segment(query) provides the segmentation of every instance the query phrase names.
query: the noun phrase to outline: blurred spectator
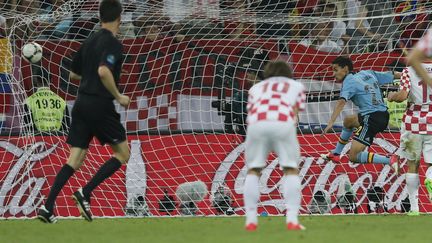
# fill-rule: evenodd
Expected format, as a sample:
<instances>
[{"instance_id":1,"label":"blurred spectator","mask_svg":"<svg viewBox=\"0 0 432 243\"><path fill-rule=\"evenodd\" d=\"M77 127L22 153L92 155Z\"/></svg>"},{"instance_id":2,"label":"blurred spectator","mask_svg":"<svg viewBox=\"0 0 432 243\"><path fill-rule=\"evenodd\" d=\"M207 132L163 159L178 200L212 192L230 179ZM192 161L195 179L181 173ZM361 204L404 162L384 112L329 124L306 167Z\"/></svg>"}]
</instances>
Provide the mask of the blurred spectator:
<instances>
[{"instance_id":1,"label":"blurred spectator","mask_svg":"<svg viewBox=\"0 0 432 243\"><path fill-rule=\"evenodd\" d=\"M313 14L314 10L317 6L319 4L317 0L310 1L306 0L298 0L300 1L294 3L294 6L291 11L290 14L291 17L310 16ZM291 25L290 30L290 35L293 40L301 40L308 36L310 31L310 24L299 22L301 23L296 23Z\"/></svg>"},{"instance_id":2,"label":"blurred spectator","mask_svg":"<svg viewBox=\"0 0 432 243\"><path fill-rule=\"evenodd\" d=\"M36 17L32 22L24 23L15 29L15 37L22 39L39 38L50 38L54 37L59 38L64 38L69 30L70 26L73 21L72 16L65 16L61 14L53 18L53 13L65 2L62 0L47 0L43 1L33 0L19 0L16 8L17 12L27 17L32 16Z\"/></svg>"},{"instance_id":3,"label":"blurred spectator","mask_svg":"<svg viewBox=\"0 0 432 243\"><path fill-rule=\"evenodd\" d=\"M347 34L352 37L349 45L353 50L353 52L357 52L363 50L366 46L369 40L379 41L384 38L379 34L371 31L371 26L367 18L369 13L366 7L365 2L367 0L347 0L346 5L346 9L347 17L351 19L348 21L347 30Z\"/></svg>"},{"instance_id":4,"label":"blurred spectator","mask_svg":"<svg viewBox=\"0 0 432 243\"><path fill-rule=\"evenodd\" d=\"M140 16L142 17L132 22L134 23L136 35L138 37L144 37L148 41L152 42L158 39L169 37L174 37L175 41L180 42L186 37L180 33L182 26L181 24L175 24L169 21L163 20L161 21L155 20L151 17Z\"/></svg>"},{"instance_id":5,"label":"blurred spectator","mask_svg":"<svg viewBox=\"0 0 432 243\"><path fill-rule=\"evenodd\" d=\"M37 1L33 0L19 0L17 3L16 7L16 11L24 15L33 15L37 13L39 9L39 4ZM34 36L35 28L36 28L34 23L27 23L29 24L22 23L21 25L17 26L14 30L13 36L18 39L28 39ZM14 21L10 24L16 24L14 19Z\"/></svg>"},{"instance_id":6,"label":"blurred spectator","mask_svg":"<svg viewBox=\"0 0 432 243\"><path fill-rule=\"evenodd\" d=\"M417 42L424 34L429 27L431 20L431 14L427 11L427 7L428 1L404 1L396 4L393 11L397 14L406 14L404 15L395 17L395 22L398 23L398 27L401 32L401 34L398 45L403 49L413 47ZM415 11L421 12L417 14L408 14Z\"/></svg>"},{"instance_id":7,"label":"blurred spectator","mask_svg":"<svg viewBox=\"0 0 432 243\"><path fill-rule=\"evenodd\" d=\"M0 16L0 38L5 38L7 36L6 29L7 29L6 18L1 15Z\"/></svg>"},{"instance_id":8,"label":"blurred spectator","mask_svg":"<svg viewBox=\"0 0 432 243\"><path fill-rule=\"evenodd\" d=\"M133 39L137 37L136 28L132 19L133 13L131 12L123 12L121 21L119 31L117 34L117 38L120 39ZM97 19L92 19L89 21L93 21L95 24L91 30L91 32L95 32L101 29L101 25L97 24L94 21ZM84 21L82 23L88 26L91 27L88 22Z\"/></svg>"},{"instance_id":9,"label":"blurred spectator","mask_svg":"<svg viewBox=\"0 0 432 243\"><path fill-rule=\"evenodd\" d=\"M145 39L152 42L163 37L161 33L162 26L157 21L153 21L149 19L144 20L143 18L138 19L140 20L134 21L134 25L138 27L136 31L138 32L136 33L138 37L140 36L145 37Z\"/></svg>"},{"instance_id":10,"label":"blurred spectator","mask_svg":"<svg viewBox=\"0 0 432 243\"><path fill-rule=\"evenodd\" d=\"M228 18L224 22L224 33L228 34L229 38L235 39L239 38L241 39L250 37L254 36L255 30L255 24L252 18L253 16L248 10L245 0L233 0L229 1L225 1L224 4L225 4L224 11ZM248 18L251 18L249 22Z\"/></svg>"},{"instance_id":11,"label":"blurred spectator","mask_svg":"<svg viewBox=\"0 0 432 243\"><path fill-rule=\"evenodd\" d=\"M96 14L92 15L88 14L90 15L74 15L73 22L69 30L68 35L70 39L77 40L83 40L87 38L91 33L95 31L96 27L99 22L99 19L95 16L98 16Z\"/></svg>"},{"instance_id":12,"label":"blurred spectator","mask_svg":"<svg viewBox=\"0 0 432 243\"><path fill-rule=\"evenodd\" d=\"M157 32L161 33L162 27L173 25L169 17L165 15L163 8L163 2L155 0L146 0L144 7L138 5L136 11L132 15L132 20L135 27L135 32L137 36L143 35L143 33L153 35ZM152 36L149 36L150 39L153 39ZM157 31L155 30L160 29Z\"/></svg>"},{"instance_id":13,"label":"blurred spectator","mask_svg":"<svg viewBox=\"0 0 432 243\"><path fill-rule=\"evenodd\" d=\"M319 51L328 52L342 52L343 49L335 42L329 39L332 28L332 23L326 22L323 23L321 23L311 24L312 28L309 33L307 37L302 40L299 44L313 48Z\"/></svg>"},{"instance_id":14,"label":"blurred spectator","mask_svg":"<svg viewBox=\"0 0 432 243\"><path fill-rule=\"evenodd\" d=\"M43 0L41 4L39 12L39 20L40 20L37 24L37 30L41 32L40 38L60 38L58 39L66 38L70 28L73 24L73 20L72 13L67 14L66 16L62 15L61 19L53 17L53 15L57 9L66 2L62 0Z\"/></svg>"},{"instance_id":15,"label":"blurred spectator","mask_svg":"<svg viewBox=\"0 0 432 243\"><path fill-rule=\"evenodd\" d=\"M260 1L252 1L251 0L253 9L254 9L260 12L271 13L275 14L276 13L282 13L287 14L291 12L294 6L295 7L298 1L299 2L308 2L309 1L300 0L301 1L287 0L283 1L279 0L262 0ZM317 2L317 0L309 0L310 3L311 2Z\"/></svg>"},{"instance_id":16,"label":"blurred spectator","mask_svg":"<svg viewBox=\"0 0 432 243\"><path fill-rule=\"evenodd\" d=\"M333 21L332 22L332 29L329 36L331 40L332 40L338 44L341 48L346 48L345 52L348 53L348 47L347 45L349 41L350 37L350 36L346 34L346 25L343 21L337 20ZM323 7L323 16L330 18L337 18L338 11L335 3L326 3Z\"/></svg>"},{"instance_id":17,"label":"blurred spectator","mask_svg":"<svg viewBox=\"0 0 432 243\"><path fill-rule=\"evenodd\" d=\"M1 0L0 3L0 38L7 35L7 27L11 26L13 19L11 16L8 16L9 13L12 13L16 11L17 4L17 0Z\"/></svg>"}]
</instances>

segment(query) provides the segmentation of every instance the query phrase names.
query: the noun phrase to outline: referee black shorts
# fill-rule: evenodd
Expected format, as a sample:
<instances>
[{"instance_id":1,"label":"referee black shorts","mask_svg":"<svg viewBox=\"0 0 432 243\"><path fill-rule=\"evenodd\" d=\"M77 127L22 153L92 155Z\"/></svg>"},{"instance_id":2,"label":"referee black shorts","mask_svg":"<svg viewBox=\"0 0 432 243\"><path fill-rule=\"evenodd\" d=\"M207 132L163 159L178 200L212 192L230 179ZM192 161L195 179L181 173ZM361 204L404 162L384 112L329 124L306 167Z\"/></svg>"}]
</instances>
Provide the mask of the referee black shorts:
<instances>
[{"instance_id":1,"label":"referee black shorts","mask_svg":"<svg viewBox=\"0 0 432 243\"><path fill-rule=\"evenodd\" d=\"M380 111L371 113L362 116L362 115L358 114L358 119L361 126L357 130L354 135L353 139L367 146L371 146L376 135L377 134L384 131L387 127L389 122L389 115L388 111Z\"/></svg>"},{"instance_id":2,"label":"referee black shorts","mask_svg":"<svg viewBox=\"0 0 432 243\"><path fill-rule=\"evenodd\" d=\"M120 116L115 109L115 107L112 100L110 99L94 96L79 94L72 110L72 121L68 137L66 142L72 146L84 149L88 148L91 141L94 136L97 138L102 145L107 143L111 145L116 145L126 140L126 131L120 121Z\"/></svg>"}]
</instances>

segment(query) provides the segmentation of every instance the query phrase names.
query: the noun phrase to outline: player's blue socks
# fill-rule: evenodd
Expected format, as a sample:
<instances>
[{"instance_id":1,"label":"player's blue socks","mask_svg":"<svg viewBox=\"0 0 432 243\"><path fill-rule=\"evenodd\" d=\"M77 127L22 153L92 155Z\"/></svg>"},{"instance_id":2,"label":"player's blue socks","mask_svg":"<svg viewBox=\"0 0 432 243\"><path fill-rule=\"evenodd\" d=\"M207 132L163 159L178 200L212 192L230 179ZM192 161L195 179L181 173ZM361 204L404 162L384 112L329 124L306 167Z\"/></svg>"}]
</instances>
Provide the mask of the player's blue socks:
<instances>
[{"instance_id":1,"label":"player's blue socks","mask_svg":"<svg viewBox=\"0 0 432 243\"><path fill-rule=\"evenodd\" d=\"M368 163L383 164L389 164L390 162L390 158L385 156L365 151L360 153L357 156L357 162L360 163L364 164Z\"/></svg>"},{"instance_id":2,"label":"player's blue socks","mask_svg":"<svg viewBox=\"0 0 432 243\"><path fill-rule=\"evenodd\" d=\"M334 154L338 154L337 155L341 154L342 151L346 144L348 143L351 136L353 132L353 129L350 129L343 127L340 137L335 149L331 152Z\"/></svg>"}]
</instances>

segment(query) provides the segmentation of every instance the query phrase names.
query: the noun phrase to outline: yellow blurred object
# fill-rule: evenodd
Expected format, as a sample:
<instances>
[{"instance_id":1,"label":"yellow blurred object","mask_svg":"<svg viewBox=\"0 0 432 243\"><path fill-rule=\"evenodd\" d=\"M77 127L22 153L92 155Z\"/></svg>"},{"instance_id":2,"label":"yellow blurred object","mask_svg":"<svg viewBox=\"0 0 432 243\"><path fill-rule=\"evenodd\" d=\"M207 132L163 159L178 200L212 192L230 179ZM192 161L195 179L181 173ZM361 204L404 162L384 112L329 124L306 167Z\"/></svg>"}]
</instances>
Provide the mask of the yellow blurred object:
<instances>
[{"instance_id":1,"label":"yellow blurred object","mask_svg":"<svg viewBox=\"0 0 432 243\"><path fill-rule=\"evenodd\" d=\"M387 105L390 116L389 121L389 127L391 128L395 128L400 129L402 121L403 116L405 112L407 105L407 101L401 102L402 103L393 102L389 102L386 98L385 101Z\"/></svg>"},{"instance_id":2,"label":"yellow blurred object","mask_svg":"<svg viewBox=\"0 0 432 243\"><path fill-rule=\"evenodd\" d=\"M13 55L12 56L11 46L9 40L6 38L0 38L0 73L8 73L8 74L12 73Z\"/></svg>"}]
</instances>

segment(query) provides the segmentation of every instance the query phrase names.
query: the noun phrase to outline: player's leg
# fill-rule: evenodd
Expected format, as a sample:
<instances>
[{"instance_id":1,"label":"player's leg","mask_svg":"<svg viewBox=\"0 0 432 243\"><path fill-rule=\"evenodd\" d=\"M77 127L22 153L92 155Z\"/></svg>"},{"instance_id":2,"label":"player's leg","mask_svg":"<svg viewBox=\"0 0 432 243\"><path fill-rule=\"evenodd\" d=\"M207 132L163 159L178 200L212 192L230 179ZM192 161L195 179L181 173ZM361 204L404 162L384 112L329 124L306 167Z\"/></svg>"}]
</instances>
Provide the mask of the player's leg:
<instances>
[{"instance_id":1,"label":"player's leg","mask_svg":"<svg viewBox=\"0 0 432 243\"><path fill-rule=\"evenodd\" d=\"M286 206L286 222L288 230L302 230L306 228L300 224L298 220L298 216L302 197L301 190L301 180L298 174L298 164L300 160L300 147L297 138L296 129L293 125L283 124L283 126L278 129L279 133L273 136L273 145L272 147L278 156L284 175L282 179L282 193Z\"/></svg>"},{"instance_id":2,"label":"player's leg","mask_svg":"<svg viewBox=\"0 0 432 243\"><path fill-rule=\"evenodd\" d=\"M73 198L76 204L79 209L82 216L88 221L92 221L92 217L90 209L90 197L93 190L98 186L106 179L112 175L124 164L129 160L129 148L127 140L122 142L111 146L114 152L114 156L108 160L101 166L97 172L85 186L77 191L73 194Z\"/></svg>"},{"instance_id":3,"label":"player's leg","mask_svg":"<svg viewBox=\"0 0 432 243\"><path fill-rule=\"evenodd\" d=\"M335 148L331 152L327 154L322 156L324 159L329 160L338 161L339 156L342 152L343 149L348 142L354 130L360 126L357 113L353 115L349 115L344 118L343 127L338 141Z\"/></svg>"},{"instance_id":4,"label":"player's leg","mask_svg":"<svg viewBox=\"0 0 432 243\"><path fill-rule=\"evenodd\" d=\"M83 188L83 193L86 198L89 199L93 190L101 183L107 178L113 174L120 168L122 164L126 164L129 159L130 154L128 142L124 141L114 145L110 145L115 155L112 157L103 164L98 171L88 183Z\"/></svg>"},{"instance_id":5,"label":"player's leg","mask_svg":"<svg viewBox=\"0 0 432 243\"><path fill-rule=\"evenodd\" d=\"M88 221L92 221L90 206L90 199L92 191L106 179L116 172L120 167L128 161L130 156L129 147L126 136L126 132L120 121L120 115L115 110L113 103L104 104L103 114L98 111L95 111L89 119L91 123L91 129L102 145L103 144L108 143L114 152L114 156L107 160L85 186L74 193L73 196L77 206L80 211L82 216Z\"/></svg>"},{"instance_id":6,"label":"player's leg","mask_svg":"<svg viewBox=\"0 0 432 243\"><path fill-rule=\"evenodd\" d=\"M423 157L425 162L428 166L428 169L426 170L425 177L426 177L424 183L429 194L429 198L432 202L432 135L422 135L423 141Z\"/></svg>"},{"instance_id":7,"label":"player's leg","mask_svg":"<svg viewBox=\"0 0 432 243\"><path fill-rule=\"evenodd\" d=\"M388 112L374 112L376 113L369 114L362 116L363 120L361 123L362 125L357 130L354 135L349 154L349 158L351 162L366 164L366 163L385 164L389 164L397 175L398 171L398 165L399 157L395 155L387 156L371 152L364 151L366 147L370 147L376 134L383 131L387 128L388 122Z\"/></svg>"},{"instance_id":8,"label":"player's leg","mask_svg":"<svg viewBox=\"0 0 432 243\"><path fill-rule=\"evenodd\" d=\"M360 125L357 114L353 114L345 117L344 120L343 124L343 128L338 142L335 149L332 152L335 154L340 155L343 149L347 143L348 143L351 136L355 129L359 127Z\"/></svg>"},{"instance_id":9,"label":"player's leg","mask_svg":"<svg viewBox=\"0 0 432 243\"><path fill-rule=\"evenodd\" d=\"M298 174L298 168L283 167L284 175L282 188L282 192L286 206L286 224L288 230L303 230L306 228L299 223L298 217L301 201L302 196L301 189L301 180Z\"/></svg>"},{"instance_id":10,"label":"player's leg","mask_svg":"<svg viewBox=\"0 0 432 243\"><path fill-rule=\"evenodd\" d=\"M82 116L83 113L81 109L84 107L81 102L77 100L72 111L72 123L70 128L68 137L66 142L71 146L69 157L67 162L61 169L58 173L56 177L53 185L50 190L46 203L41 208L38 212L38 216L42 221L52 223L48 220L41 219L44 215L47 216L53 213L55 201L59 193L66 183L76 170L78 170L82 164L86 155L89 144L93 136L85 121ZM45 219L49 219L49 217L45 217Z\"/></svg>"},{"instance_id":11,"label":"player's leg","mask_svg":"<svg viewBox=\"0 0 432 243\"><path fill-rule=\"evenodd\" d=\"M88 149L76 148L78 147L71 147L70 154L67 162L61 169L58 173L56 177L53 185L50 190L49 194L44 206L41 207L38 211L38 218L44 222L49 223L55 223L56 221L53 215L55 201L59 193L69 179L74 173L74 172L80 168L85 158Z\"/></svg>"},{"instance_id":12,"label":"player's leg","mask_svg":"<svg viewBox=\"0 0 432 243\"><path fill-rule=\"evenodd\" d=\"M248 170L244 185L244 189L243 193L245 210L246 221L245 226L246 230L251 231L256 230L258 223L257 210L257 206L259 199L260 195L259 188L259 180L261 173L261 168L252 168Z\"/></svg>"},{"instance_id":13,"label":"player's leg","mask_svg":"<svg viewBox=\"0 0 432 243\"><path fill-rule=\"evenodd\" d=\"M409 198L410 206L410 211L407 215L414 216L419 215L418 194L418 190L420 183L418 171L419 163L419 161L413 160L408 160L408 171L405 176L406 180L406 184Z\"/></svg>"},{"instance_id":14,"label":"player's leg","mask_svg":"<svg viewBox=\"0 0 432 243\"><path fill-rule=\"evenodd\" d=\"M268 138L269 134L264 134L262 124L253 124L247 130L245 154L246 165L248 169L247 175L245 181L243 194L246 222L245 226L247 231L252 231L256 230L258 224L257 207L260 195L259 188L259 181L261 170L265 167L267 156L269 151L268 146Z\"/></svg>"},{"instance_id":15,"label":"player's leg","mask_svg":"<svg viewBox=\"0 0 432 243\"><path fill-rule=\"evenodd\" d=\"M386 164L390 165L393 170L397 173L398 173L398 163L399 159L397 155L386 156L379 154L367 151L365 151L366 147L370 147L365 144L356 140L353 140L351 146L348 156L349 154L349 160L354 163L369 164L367 163L382 164Z\"/></svg>"},{"instance_id":16,"label":"player's leg","mask_svg":"<svg viewBox=\"0 0 432 243\"><path fill-rule=\"evenodd\" d=\"M402 128L401 132L400 143L400 147L402 152L402 156L406 158L408 163L408 171L406 174L406 182L407 188L411 209L408 215L413 216L419 215L418 196L418 190L420 182L418 172L419 163L421 155L422 147L422 143L421 135L415 135L408 131L406 131Z\"/></svg>"}]
</instances>

